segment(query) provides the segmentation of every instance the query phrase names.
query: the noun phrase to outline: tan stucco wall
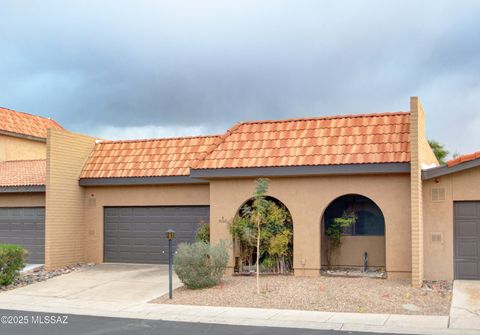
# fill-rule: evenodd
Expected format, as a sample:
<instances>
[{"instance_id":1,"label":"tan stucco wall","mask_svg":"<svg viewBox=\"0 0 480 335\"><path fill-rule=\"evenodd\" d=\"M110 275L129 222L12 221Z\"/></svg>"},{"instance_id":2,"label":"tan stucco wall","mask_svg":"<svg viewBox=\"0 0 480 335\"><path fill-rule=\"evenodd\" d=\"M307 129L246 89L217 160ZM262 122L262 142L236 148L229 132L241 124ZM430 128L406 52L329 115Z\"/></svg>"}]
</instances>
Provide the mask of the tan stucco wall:
<instances>
[{"instance_id":1,"label":"tan stucco wall","mask_svg":"<svg viewBox=\"0 0 480 335\"><path fill-rule=\"evenodd\" d=\"M84 189L80 187L78 179L82 168L95 143L94 138L56 129L48 129L47 152L46 199L45 246L45 264L47 268L55 268L85 261L85 233L84 210Z\"/></svg>"},{"instance_id":2,"label":"tan stucco wall","mask_svg":"<svg viewBox=\"0 0 480 335\"><path fill-rule=\"evenodd\" d=\"M5 193L0 195L0 207L45 207L45 193L13 193L11 194Z\"/></svg>"},{"instance_id":3,"label":"tan stucco wall","mask_svg":"<svg viewBox=\"0 0 480 335\"><path fill-rule=\"evenodd\" d=\"M286 205L292 216L294 228L294 267L296 275L319 275L321 259L321 220L324 211L331 201L342 195L349 194L359 194L369 197L378 205L384 214L386 227L386 267L390 277L408 276L411 270L410 217L410 180L408 174L396 175L335 176L272 178L270 185L269 194L279 200ZM252 196L254 189L254 179L215 179L210 181L211 241L216 242L223 239L232 241L228 229L228 223L233 217L241 205ZM233 267L233 254L229 261L229 268Z\"/></svg>"},{"instance_id":4,"label":"tan stucco wall","mask_svg":"<svg viewBox=\"0 0 480 335\"><path fill-rule=\"evenodd\" d=\"M186 185L180 184L178 185L138 186L94 187L85 188L84 200L86 248L86 261L89 262L99 263L103 262L103 247L104 219L103 214L105 206L157 206L180 205L209 205L209 188L208 184L198 184Z\"/></svg>"},{"instance_id":5,"label":"tan stucco wall","mask_svg":"<svg viewBox=\"0 0 480 335\"><path fill-rule=\"evenodd\" d=\"M430 280L451 280L454 276L454 210L453 205L454 201L480 201L480 167L433 179L424 181L424 213L425 235L424 239L425 251L425 279ZM432 201L431 194L433 188L445 188L445 201ZM431 243L431 233L443 233L443 243Z\"/></svg>"},{"instance_id":6,"label":"tan stucco wall","mask_svg":"<svg viewBox=\"0 0 480 335\"><path fill-rule=\"evenodd\" d=\"M386 263L385 236L341 236L341 245L339 249L335 251L331 264L332 266L353 267L363 267L364 263L364 252L368 252L368 266L385 268ZM325 252L324 248L326 239L322 238L322 266L326 266Z\"/></svg>"},{"instance_id":7,"label":"tan stucco wall","mask_svg":"<svg viewBox=\"0 0 480 335\"><path fill-rule=\"evenodd\" d=\"M38 141L25 139L6 135L0 134L0 161L15 160L22 160L45 159L46 157L46 143Z\"/></svg>"}]
</instances>

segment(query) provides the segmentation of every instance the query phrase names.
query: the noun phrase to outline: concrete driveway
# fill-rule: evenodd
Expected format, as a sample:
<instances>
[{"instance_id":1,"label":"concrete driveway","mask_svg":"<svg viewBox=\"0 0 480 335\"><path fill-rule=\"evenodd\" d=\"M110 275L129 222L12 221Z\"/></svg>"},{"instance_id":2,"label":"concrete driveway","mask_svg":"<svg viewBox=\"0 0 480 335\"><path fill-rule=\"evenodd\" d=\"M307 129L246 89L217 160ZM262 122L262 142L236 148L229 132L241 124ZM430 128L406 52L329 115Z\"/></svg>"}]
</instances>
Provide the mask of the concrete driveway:
<instances>
[{"instance_id":1,"label":"concrete driveway","mask_svg":"<svg viewBox=\"0 0 480 335\"><path fill-rule=\"evenodd\" d=\"M450 313L450 327L453 328L476 329L480 329L480 280L455 280L453 288L452 301Z\"/></svg>"},{"instance_id":2,"label":"concrete driveway","mask_svg":"<svg viewBox=\"0 0 480 335\"><path fill-rule=\"evenodd\" d=\"M47 306L58 305L75 309L95 308L120 310L147 302L153 299L168 293L168 266L163 265L113 264L102 264L57 277L45 281L9 291L0 293L0 308L7 308L12 305ZM174 288L181 286L179 279L174 275Z\"/></svg>"}]
</instances>

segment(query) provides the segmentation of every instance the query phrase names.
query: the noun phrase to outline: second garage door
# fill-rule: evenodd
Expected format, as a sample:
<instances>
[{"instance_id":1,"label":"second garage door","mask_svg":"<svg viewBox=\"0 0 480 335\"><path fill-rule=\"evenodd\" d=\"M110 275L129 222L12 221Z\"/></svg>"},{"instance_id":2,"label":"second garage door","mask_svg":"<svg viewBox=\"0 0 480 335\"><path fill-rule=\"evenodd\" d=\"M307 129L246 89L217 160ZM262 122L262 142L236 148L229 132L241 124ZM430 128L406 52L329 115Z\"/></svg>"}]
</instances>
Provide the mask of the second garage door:
<instances>
[{"instance_id":1,"label":"second garage door","mask_svg":"<svg viewBox=\"0 0 480 335\"><path fill-rule=\"evenodd\" d=\"M166 230L170 228L175 229L174 247L183 242L194 242L196 231L201 224L209 222L209 206L163 206L161 207L105 207L104 212L104 262L111 262L130 263L163 264L168 263L168 241L165 236Z\"/></svg>"},{"instance_id":2,"label":"second garage door","mask_svg":"<svg viewBox=\"0 0 480 335\"><path fill-rule=\"evenodd\" d=\"M456 202L454 207L455 223L455 279L480 279L480 201L472 201L470 202Z\"/></svg>"},{"instance_id":3,"label":"second garage door","mask_svg":"<svg viewBox=\"0 0 480 335\"><path fill-rule=\"evenodd\" d=\"M27 263L31 263L40 264L44 263L45 253L45 209L42 207L35 208L15 207L0 208L0 244L15 244L23 246L28 252Z\"/></svg>"}]
</instances>

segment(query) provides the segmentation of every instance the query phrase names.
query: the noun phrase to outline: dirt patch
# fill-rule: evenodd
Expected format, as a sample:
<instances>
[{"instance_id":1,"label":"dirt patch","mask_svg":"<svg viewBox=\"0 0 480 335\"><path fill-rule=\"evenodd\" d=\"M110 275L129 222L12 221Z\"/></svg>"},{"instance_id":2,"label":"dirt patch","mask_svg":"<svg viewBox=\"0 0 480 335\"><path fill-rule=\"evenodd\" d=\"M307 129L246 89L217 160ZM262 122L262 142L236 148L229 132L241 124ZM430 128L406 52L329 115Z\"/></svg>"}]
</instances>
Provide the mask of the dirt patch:
<instances>
[{"instance_id":1,"label":"dirt patch","mask_svg":"<svg viewBox=\"0 0 480 335\"><path fill-rule=\"evenodd\" d=\"M261 281L261 295L256 294L256 285L254 277L226 277L220 285L212 288L197 290L190 290L184 287L175 290L174 299L170 301L166 295L154 300L153 303L213 306L246 307L289 309L341 312L380 313L405 314L440 315L448 315L451 301L451 291L446 284L435 290L427 288L418 289L411 287L409 281L403 280L390 280L370 278L355 278L325 277L305 278L290 276L262 276Z\"/></svg>"}]
</instances>

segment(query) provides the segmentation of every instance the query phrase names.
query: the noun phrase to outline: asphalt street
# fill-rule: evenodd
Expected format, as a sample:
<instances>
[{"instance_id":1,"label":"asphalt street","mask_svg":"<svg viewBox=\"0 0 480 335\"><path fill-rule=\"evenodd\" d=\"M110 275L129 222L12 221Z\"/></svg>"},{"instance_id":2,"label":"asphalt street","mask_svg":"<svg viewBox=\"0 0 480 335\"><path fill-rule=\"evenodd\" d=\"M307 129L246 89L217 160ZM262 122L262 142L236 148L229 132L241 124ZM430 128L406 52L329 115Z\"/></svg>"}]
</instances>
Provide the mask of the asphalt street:
<instances>
[{"instance_id":1,"label":"asphalt street","mask_svg":"<svg viewBox=\"0 0 480 335\"><path fill-rule=\"evenodd\" d=\"M45 335L68 335L87 334L92 335L115 334L134 334L191 335L209 334L218 335L263 335L267 334L290 335L294 334L303 335L342 335L347 334L364 335L375 334L371 333L342 332L338 331L261 327L241 326L163 321L88 316L39 313L22 311L0 310L0 335L28 335L32 334Z\"/></svg>"}]
</instances>

